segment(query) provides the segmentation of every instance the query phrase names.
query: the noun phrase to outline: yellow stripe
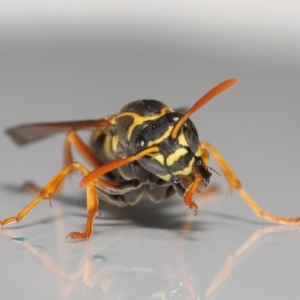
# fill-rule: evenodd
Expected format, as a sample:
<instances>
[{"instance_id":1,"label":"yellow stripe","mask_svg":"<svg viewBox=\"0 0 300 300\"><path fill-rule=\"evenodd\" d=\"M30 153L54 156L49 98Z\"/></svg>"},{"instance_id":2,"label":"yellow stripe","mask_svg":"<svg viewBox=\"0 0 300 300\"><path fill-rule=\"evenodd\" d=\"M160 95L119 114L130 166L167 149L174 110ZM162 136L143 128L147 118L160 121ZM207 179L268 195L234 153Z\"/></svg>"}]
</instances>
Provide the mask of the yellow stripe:
<instances>
[{"instance_id":1,"label":"yellow stripe","mask_svg":"<svg viewBox=\"0 0 300 300\"><path fill-rule=\"evenodd\" d=\"M119 140L119 137L116 135L115 134L112 138L111 147L112 147L112 151L115 153L117 152L117 148Z\"/></svg>"},{"instance_id":2,"label":"yellow stripe","mask_svg":"<svg viewBox=\"0 0 300 300\"><path fill-rule=\"evenodd\" d=\"M114 160L115 158L112 151L111 146L111 137L107 135L106 135L104 139L104 143L103 145L104 151L106 155L109 159Z\"/></svg>"},{"instance_id":3,"label":"yellow stripe","mask_svg":"<svg viewBox=\"0 0 300 300\"><path fill-rule=\"evenodd\" d=\"M127 140L129 141L131 137L133 131L135 127L140 125L147 121L155 120L164 115L167 113L172 112L171 108L165 107L161 109L161 110L159 113L151 116L143 116L136 113L131 112L127 112L121 113L117 116L119 118L128 116L133 118L133 122L128 129L127 134Z\"/></svg>"},{"instance_id":4,"label":"yellow stripe","mask_svg":"<svg viewBox=\"0 0 300 300\"><path fill-rule=\"evenodd\" d=\"M202 156L202 152L200 147L199 145L197 152L196 151L195 156L200 157Z\"/></svg>"},{"instance_id":5,"label":"yellow stripe","mask_svg":"<svg viewBox=\"0 0 300 300\"><path fill-rule=\"evenodd\" d=\"M185 136L183 132L183 127L178 137L178 141L180 145L181 143L181 145L189 147L189 146L187 142ZM197 151L195 154L195 156L200 157L202 156L202 152L200 146L200 144Z\"/></svg>"},{"instance_id":6,"label":"yellow stripe","mask_svg":"<svg viewBox=\"0 0 300 300\"><path fill-rule=\"evenodd\" d=\"M156 176L166 181L170 181L171 175L170 174L162 175L156 175L155 173Z\"/></svg>"},{"instance_id":7,"label":"yellow stripe","mask_svg":"<svg viewBox=\"0 0 300 300\"><path fill-rule=\"evenodd\" d=\"M192 172L194 161L195 160L194 157L190 160L190 163L189 164L185 169L174 172L171 174L178 175L190 175Z\"/></svg>"},{"instance_id":8,"label":"yellow stripe","mask_svg":"<svg viewBox=\"0 0 300 300\"><path fill-rule=\"evenodd\" d=\"M155 153L147 155L152 157L162 165L164 165L164 156L160 153Z\"/></svg>"},{"instance_id":9,"label":"yellow stripe","mask_svg":"<svg viewBox=\"0 0 300 300\"><path fill-rule=\"evenodd\" d=\"M164 156L160 153L152 153L154 154L150 154L146 156L150 156L152 157L162 165L164 165ZM158 177L166 181L169 181L171 177L171 175L170 174L162 175L154 174Z\"/></svg>"},{"instance_id":10,"label":"yellow stripe","mask_svg":"<svg viewBox=\"0 0 300 300\"><path fill-rule=\"evenodd\" d=\"M151 141L148 142L148 147L149 147L153 145L157 145L158 144L168 137L169 137L171 132L173 128L173 126L169 126L168 130L160 137L158 139Z\"/></svg>"},{"instance_id":11,"label":"yellow stripe","mask_svg":"<svg viewBox=\"0 0 300 300\"><path fill-rule=\"evenodd\" d=\"M183 132L183 128L182 128L180 133L178 137L178 140L179 144L184 145L182 146L187 146L187 147L189 146L186 140L185 136Z\"/></svg>"},{"instance_id":12,"label":"yellow stripe","mask_svg":"<svg viewBox=\"0 0 300 300\"><path fill-rule=\"evenodd\" d=\"M180 148L178 149L173 153L168 156L166 160L166 163L169 167L170 166L173 164L188 152L187 149L183 148Z\"/></svg>"}]
</instances>

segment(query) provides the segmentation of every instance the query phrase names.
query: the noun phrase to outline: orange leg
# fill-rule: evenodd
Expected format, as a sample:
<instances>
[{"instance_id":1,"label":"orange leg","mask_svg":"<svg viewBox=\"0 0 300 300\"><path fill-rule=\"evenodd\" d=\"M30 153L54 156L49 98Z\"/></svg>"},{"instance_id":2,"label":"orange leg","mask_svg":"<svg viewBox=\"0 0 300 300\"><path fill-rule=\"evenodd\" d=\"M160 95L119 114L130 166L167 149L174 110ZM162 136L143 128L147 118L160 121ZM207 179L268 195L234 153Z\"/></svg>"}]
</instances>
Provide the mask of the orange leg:
<instances>
[{"instance_id":1,"label":"orange leg","mask_svg":"<svg viewBox=\"0 0 300 300\"><path fill-rule=\"evenodd\" d=\"M192 197L193 195L196 191L197 190L200 179L200 175L196 175L195 177L196 177L195 179L189 187L187 191L185 193L183 197L184 197L184 202L190 209L194 211L195 215L196 215L198 211L198 207L196 203L192 201Z\"/></svg>"},{"instance_id":2,"label":"orange leg","mask_svg":"<svg viewBox=\"0 0 300 300\"><path fill-rule=\"evenodd\" d=\"M76 150L80 153L82 157L94 167L98 167L103 164L98 160L98 159L91 149L87 146L77 134L75 131L71 131L67 133L64 145L64 166L67 166L73 162L73 159L71 150L71 146L74 146Z\"/></svg>"},{"instance_id":3,"label":"orange leg","mask_svg":"<svg viewBox=\"0 0 300 300\"><path fill-rule=\"evenodd\" d=\"M221 189L219 185L217 184L213 184L211 185L210 185L205 189L200 192L202 193L198 193L195 195L194 196L201 198L201 199L205 197L211 197L213 195L217 194Z\"/></svg>"},{"instance_id":4,"label":"orange leg","mask_svg":"<svg viewBox=\"0 0 300 300\"><path fill-rule=\"evenodd\" d=\"M74 131L71 131L67 133L66 138L64 143L63 158L63 167L66 167L74 162L71 150L71 146L74 146L76 150L80 153L83 158L93 166L96 167L100 166L102 164L91 150ZM34 183L30 181L28 181L23 184L22 188L23 188L28 191L35 193L39 193L43 190ZM62 187L62 185L59 186L61 187L56 190L56 194L58 194Z\"/></svg>"},{"instance_id":5,"label":"orange leg","mask_svg":"<svg viewBox=\"0 0 300 300\"><path fill-rule=\"evenodd\" d=\"M91 150L74 131L71 131L67 133L67 134L64 146L64 167L65 167L73 163L73 159L71 151L71 146L74 146L81 156L94 167L96 168L102 165L102 164ZM97 182L106 186L114 187L118 185L120 183L98 178L97 177Z\"/></svg>"},{"instance_id":6,"label":"orange leg","mask_svg":"<svg viewBox=\"0 0 300 300\"><path fill-rule=\"evenodd\" d=\"M255 213L259 217L266 219L272 222L291 225L300 224L300 217L294 218L289 218L277 216L266 212L253 200L243 188L241 183L236 175L233 170L222 156L216 149L216 148L207 142L201 142L201 148L208 149L214 157L219 166L224 174L227 180L231 190L237 190L241 196Z\"/></svg>"},{"instance_id":7,"label":"orange leg","mask_svg":"<svg viewBox=\"0 0 300 300\"><path fill-rule=\"evenodd\" d=\"M81 172L83 176L86 176L89 172L84 166L77 162L73 162L73 163L66 167L53 177L50 181L40 193L38 197L36 198L15 216L7 218L0 222L0 226L4 226L12 223L21 221L33 208L39 204L41 200L46 199L51 202L51 198L55 193L65 178L75 170ZM86 239L92 234L93 230L93 220L94 216L98 213L98 202L97 193L94 184L94 180L87 185L87 206L88 216L86 224L86 228L84 232L74 232L70 233L67 237L74 239ZM96 178L95 181L99 181Z\"/></svg>"}]
</instances>

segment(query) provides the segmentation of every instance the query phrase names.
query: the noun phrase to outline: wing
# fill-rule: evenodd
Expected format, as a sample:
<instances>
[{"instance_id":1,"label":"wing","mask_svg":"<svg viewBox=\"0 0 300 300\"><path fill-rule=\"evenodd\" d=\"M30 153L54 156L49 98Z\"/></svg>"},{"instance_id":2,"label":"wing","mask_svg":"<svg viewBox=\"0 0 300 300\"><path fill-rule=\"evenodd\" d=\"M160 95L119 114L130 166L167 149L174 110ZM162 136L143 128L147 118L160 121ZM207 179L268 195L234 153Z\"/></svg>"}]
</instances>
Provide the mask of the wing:
<instances>
[{"instance_id":1,"label":"wing","mask_svg":"<svg viewBox=\"0 0 300 300\"><path fill-rule=\"evenodd\" d=\"M111 118L105 119L92 120L72 121L63 122L43 123L38 123L26 124L14 127L9 128L5 131L18 145L22 145L41 139L45 138L54 134L66 132L70 131L85 130L103 130L108 129L111 125Z\"/></svg>"}]
</instances>

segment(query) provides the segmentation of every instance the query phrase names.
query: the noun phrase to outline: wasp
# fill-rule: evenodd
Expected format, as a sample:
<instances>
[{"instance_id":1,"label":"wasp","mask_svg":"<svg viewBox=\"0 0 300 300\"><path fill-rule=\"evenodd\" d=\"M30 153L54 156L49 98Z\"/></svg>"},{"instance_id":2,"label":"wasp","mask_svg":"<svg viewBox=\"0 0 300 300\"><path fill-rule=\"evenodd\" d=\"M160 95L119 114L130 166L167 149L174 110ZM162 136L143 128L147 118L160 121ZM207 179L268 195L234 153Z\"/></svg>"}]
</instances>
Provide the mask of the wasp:
<instances>
[{"instance_id":1,"label":"wasp","mask_svg":"<svg viewBox=\"0 0 300 300\"><path fill-rule=\"evenodd\" d=\"M21 221L30 211L44 199L51 201L52 196L56 193L67 176L76 171L82 174L81 187L86 187L87 218L85 232L72 232L67 237L77 240L88 239L93 232L93 220L97 214L101 215L99 208L99 199L120 207L137 204L141 199L148 198L155 202L160 202L169 198L176 193L183 197L184 204L196 214L198 209L197 205L192 199L193 195L209 185L213 169L208 167L209 153L214 157L228 183L231 190L237 190L242 197L257 216L276 223L289 224L300 224L300 217L294 218L281 217L265 212L247 193L233 170L216 148L208 142L200 142L196 127L190 119L191 115L216 96L237 83L238 79L229 79L216 86L203 96L185 113L172 110L160 101L152 100L140 100L132 102L123 107L119 113L106 118L92 120L49 123L37 123L22 125L10 128L6 132L17 144L22 145L59 133L65 132L66 136L64 144L64 168L55 175L39 193L37 197L15 216L0 221L1 226ZM81 163L73 161L72 148L76 149L86 161L94 167L91 171ZM76 133L80 130L92 130L91 143L89 147Z\"/></svg>"}]
</instances>

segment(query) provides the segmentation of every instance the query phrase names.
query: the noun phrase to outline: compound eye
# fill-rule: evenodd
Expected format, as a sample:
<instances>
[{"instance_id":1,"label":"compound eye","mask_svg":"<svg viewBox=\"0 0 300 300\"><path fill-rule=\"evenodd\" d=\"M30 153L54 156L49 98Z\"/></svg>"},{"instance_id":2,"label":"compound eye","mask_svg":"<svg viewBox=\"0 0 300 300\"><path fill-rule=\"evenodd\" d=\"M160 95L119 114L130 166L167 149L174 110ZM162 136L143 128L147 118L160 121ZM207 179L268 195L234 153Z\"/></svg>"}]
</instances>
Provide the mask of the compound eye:
<instances>
[{"instance_id":1,"label":"compound eye","mask_svg":"<svg viewBox=\"0 0 300 300\"><path fill-rule=\"evenodd\" d=\"M145 142L144 138L140 137L136 140L136 147L137 151L139 151L145 148L146 143Z\"/></svg>"},{"instance_id":2,"label":"compound eye","mask_svg":"<svg viewBox=\"0 0 300 300\"><path fill-rule=\"evenodd\" d=\"M199 147L199 139L198 134L196 128L193 123L189 120L187 120L183 126L183 133L185 137L186 141L190 148L193 153L195 153L198 151Z\"/></svg>"}]
</instances>

